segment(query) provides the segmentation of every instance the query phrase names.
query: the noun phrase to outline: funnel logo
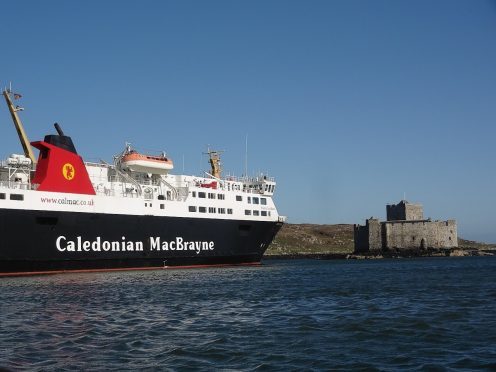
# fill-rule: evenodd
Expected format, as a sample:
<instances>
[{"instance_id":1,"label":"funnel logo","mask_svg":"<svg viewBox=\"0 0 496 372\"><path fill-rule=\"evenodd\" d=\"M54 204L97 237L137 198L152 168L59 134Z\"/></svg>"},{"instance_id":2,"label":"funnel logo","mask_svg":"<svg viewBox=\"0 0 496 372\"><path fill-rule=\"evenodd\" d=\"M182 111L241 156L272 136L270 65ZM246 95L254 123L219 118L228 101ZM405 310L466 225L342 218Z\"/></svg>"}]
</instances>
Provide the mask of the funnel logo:
<instances>
[{"instance_id":1,"label":"funnel logo","mask_svg":"<svg viewBox=\"0 0 496 372\"><path fill-rule=\"evenodd\" d=\"M75 170L73 165L69 163L67 163L63 165L62 169L62 173L65 179L70 181L70 180L74 179L75 175Z\"/></svg>"}]
</instances>

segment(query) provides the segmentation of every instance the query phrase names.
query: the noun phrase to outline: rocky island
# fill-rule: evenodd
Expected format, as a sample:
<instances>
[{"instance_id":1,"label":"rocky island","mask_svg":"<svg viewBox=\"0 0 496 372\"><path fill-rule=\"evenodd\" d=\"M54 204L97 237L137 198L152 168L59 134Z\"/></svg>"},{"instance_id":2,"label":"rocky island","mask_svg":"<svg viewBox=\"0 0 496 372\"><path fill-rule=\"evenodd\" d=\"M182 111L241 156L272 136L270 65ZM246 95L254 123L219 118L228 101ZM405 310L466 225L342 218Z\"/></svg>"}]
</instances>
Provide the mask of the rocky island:
<instances>
[{"instance_id":1,"label":"rocky island","mask_svg":"<svg viewBox=\"0 0 496 372\"><path fill-rule=\"evenodd\" d=\"M354 224L336 224L330 225L308 224L285 224L269 247L265 254L264 258L328 258L344 258L389 257L430 256L458 256L481 255L491 255L496 254L496 244L491 244L466 240L462 238L458 237L458 247L454 248L437 250L433 249L419 250L415 252L409 251L405 251L401 253L393 252L382 252L379 254L363 255L354 255Z\"/></svg>"}]
</instances>

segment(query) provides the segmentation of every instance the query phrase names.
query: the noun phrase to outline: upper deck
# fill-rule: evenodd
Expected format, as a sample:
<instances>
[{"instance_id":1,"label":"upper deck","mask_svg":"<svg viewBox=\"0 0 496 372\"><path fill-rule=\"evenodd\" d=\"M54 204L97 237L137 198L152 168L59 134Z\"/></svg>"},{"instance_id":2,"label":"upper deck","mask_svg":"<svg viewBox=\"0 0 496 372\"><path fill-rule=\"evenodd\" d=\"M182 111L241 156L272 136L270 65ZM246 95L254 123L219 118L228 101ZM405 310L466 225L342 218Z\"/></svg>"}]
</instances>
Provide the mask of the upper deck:
<instances>
[{"instance_id":1,"label":"upper deck","mask_svg":"<svg viewBox=\"0 0 496 372\"><path fill-rule=\"evenodd\" d=\"M4 90L4 95L10 110L24 150L24 155L14 154L0 163L0 199L14 201L30 200L19 208L27 209L41 206L48 201L58 205L52 208L63 208L59 204L66 205L65 198L73 198L75 202L70 204L92 206L87 211L106 213L132 213L150 215L168 215L200 217L208 210L212 218L223 218L223 214L243 219L277 217L277 211L272 199L276 184L274 178L262 175L255 177L221 177L220 151L208 151L211 172L202 176L169 174L169 170L173 169L173 161L163 153L159 156L140 154L128 144L123 152L114 156L112 164L104 162L97 163L85 162L77 152L71 138L65 135L59 125L55 123L56 135L46 135L43 141L29 142L17 114L18 108L12 104L11 96L15 96L11 90ZM40 151L37 160L33 154L31 146L35 147ZM88 203L87 199L94 196L98 203ZM2 203L3 207L18 208L13 205ZM122 199L127 199L126 203L122 203Z\"/></svg>"},{"instance_id":2,"label":"upper deck","mask_svg":"<svg viewBox=\"0 0 496 372\"><path fill-rule=\"evenodd\" d=\"M101 163L85 163L88 174L95 191L96 199L81 197L77 195L59 193L57 197L38 190L38 185L32 183L34 171L31 166L21 162L7 161L0 162L0 198L4 207L10 201L12 207L20 207L19 201L25 201L23 208L77 209L79 211L125 214L166 215L184 216L202 218L218 218L285 221L285 217L279 215L272 199L275 186L274 178L263 176L250 178L244 177L227 177L223 179L184 175L150 175L138 173L122 173L111 164ZM65 202L67 198L75 200L71 203L79 207L70 206ZM125 204L118 200L128 200ZM102 205L106 205L104 209L99 209ZM87 209L81 210L81 205Z\"/></svg>"}]
</instances>

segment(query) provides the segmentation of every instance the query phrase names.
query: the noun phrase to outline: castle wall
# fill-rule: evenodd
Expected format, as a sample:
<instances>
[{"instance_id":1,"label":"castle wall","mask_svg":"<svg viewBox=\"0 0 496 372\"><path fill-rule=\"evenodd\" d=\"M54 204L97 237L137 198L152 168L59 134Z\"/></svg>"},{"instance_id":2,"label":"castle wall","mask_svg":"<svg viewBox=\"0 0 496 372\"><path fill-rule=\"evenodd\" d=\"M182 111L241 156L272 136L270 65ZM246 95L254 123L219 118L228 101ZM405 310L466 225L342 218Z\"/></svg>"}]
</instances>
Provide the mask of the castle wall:
<instances>
[{"instance_id":1,"label":"castle wall","mask_svg":"<svg viewBox=\"0 0 496 372\"><path fill-rule=\"evenodd\" d=\"M369 250L374 251L379 251L383 248L382 230L380 221L377 219L368 219L367 222L369 230L369 236L368 234L369 242Z\"/></svg>"},{"instance_id":2,"label":"castle wall","mask_svg":"<svg viewBox=\"0 0 496 372\"><path fill-rule=\"evenodd\" d=\"M372 251L380 251L383 245L382 236L382 231L381 222L377 219L372 218L367 220L365 226L358 225L354 225L354 239L355 253L367 252Z\"/></svg>"},{"instance_id":3,"label":"castle wall","mask_svg":"<svg viewBox=\"0 0 496 372\"><path fill-rule=\"evenodd\" d=\"M400 222L385 222L385 248L394 249L437 248L450 248L457 247L458 243L457 238L457 230L456 221L452 220L446 221L414 221L410 222L406 221Z\"/></svg>"},{"instance_id":4,"label":"castle wall","mask_svg":"<svg viewBox=\"0 0 496 372\"><path fill-rule=\"evenodd\" d=\"M423 220L424 218L423 213L423 209L422 205L418 204L411 204L407 203L405 206L405 214L406 220Z\"/></svg>"},{"instance_id":5,"label":"castle wall","mask_svg":"<svg viewBox=\"0 0 496 372\"><path fill-rule=\"evenodd\" d=\"M363 226L356 224L354 226L354 251L355 253L359 253L368 252L369 250L369 241L368 236L369 232L368 229L368 225L364 226Z\"/></svg>"}]
</instances>

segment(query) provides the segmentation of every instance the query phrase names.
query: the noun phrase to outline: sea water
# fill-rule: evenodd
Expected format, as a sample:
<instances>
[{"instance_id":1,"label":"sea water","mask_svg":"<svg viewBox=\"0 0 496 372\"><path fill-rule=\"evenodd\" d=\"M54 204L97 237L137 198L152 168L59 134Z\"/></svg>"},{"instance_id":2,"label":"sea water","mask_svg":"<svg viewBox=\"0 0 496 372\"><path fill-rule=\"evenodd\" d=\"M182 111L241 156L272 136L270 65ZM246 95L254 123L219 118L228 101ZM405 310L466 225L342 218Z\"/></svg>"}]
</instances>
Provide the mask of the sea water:
<instances>
[{"instance_id":1,"label":"sea water","mask_svg":"<svg viewBox=\"0 0 496 372\"><path fill-rule=\"evenodd\" d=\"M0 367L9 370L185 370L348 370L352 369L381 370L413 369L420 370L496 369L496 258L489 257L379 260L369 261L265 260L263 266L214 269L168 270L74 274L0 279Z\"/></svg>"}]
</instances>

